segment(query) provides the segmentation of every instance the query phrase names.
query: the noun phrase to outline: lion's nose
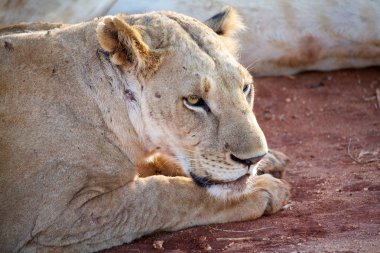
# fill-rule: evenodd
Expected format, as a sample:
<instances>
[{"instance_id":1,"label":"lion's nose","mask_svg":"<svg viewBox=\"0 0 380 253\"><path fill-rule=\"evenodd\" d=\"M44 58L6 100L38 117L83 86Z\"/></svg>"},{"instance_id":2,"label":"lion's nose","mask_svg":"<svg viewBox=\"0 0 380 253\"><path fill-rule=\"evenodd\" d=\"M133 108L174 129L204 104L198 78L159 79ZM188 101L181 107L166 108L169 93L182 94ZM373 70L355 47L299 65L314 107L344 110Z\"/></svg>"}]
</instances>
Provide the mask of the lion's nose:
<instances>
[{"instance_id":1,"label":"lion's nose","mask_svg":"<svg viewBox=\"0 0 380 253\"><path fill-rule=\"evenodd\" d=\"M266 154L258 156L246 159L241 159L232 154L230 156L233 161L249 166L253 165L259 162L265 155Z\"/></svg>"}]
</instances>

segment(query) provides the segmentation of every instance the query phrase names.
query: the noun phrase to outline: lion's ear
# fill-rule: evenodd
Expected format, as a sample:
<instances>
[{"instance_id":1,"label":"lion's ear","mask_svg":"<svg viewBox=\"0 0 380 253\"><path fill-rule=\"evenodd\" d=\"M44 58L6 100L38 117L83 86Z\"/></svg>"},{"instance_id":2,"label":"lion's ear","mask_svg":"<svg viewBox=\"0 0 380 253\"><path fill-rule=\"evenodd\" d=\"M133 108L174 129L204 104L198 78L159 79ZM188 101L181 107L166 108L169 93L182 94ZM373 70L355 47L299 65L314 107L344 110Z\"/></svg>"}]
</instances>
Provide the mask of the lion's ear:
<instances>
[{"instance_id":1,"label":"lion's ear","mask_svg":"<svg viewBox=\"0 0 380 253\"><path fill-rule=\"evenodd\" d=\"M151 72L157 70L162 60L162 55L159 51L151 50L149 47L143 40L141 34L138 29L128 24L120 16L107 16L98 25L96 31L98 40L102 48L110 54L110 59L114 64L127 67L132 68L140 74L147 74L147 72Z\"/></svg>"},{"instance_id":2,"label":"lion's ear","mask_svg":"<svg viewBox=\"0 0 380 253\"><path fill-rule=\"evenodd\" d=\"M203 22L208 26L216 33L217 33L224 42L227 47L231 53L237 57L238 55L238 41L234 37L234 35L241 31L245 29L245 25L243 24L242 19L235 9L229 6L228 6L223 9L223 11L215 15L209 19Z\"/></svg>"},{"instance_id":3,"label":"lion's ear","mask_svg":"<svg viewBox=\"0 0 380 253\"><path fill-rule=\"evenodd\" d=\"M207 26L209 26L213 31L219 35L227 37L233 36L235 34L243 30L244 30L245 27L242 21L242 19L235 9L229 6L226 6L221 12L215 15L204 22Z\"/></svg>"}]
</instances>

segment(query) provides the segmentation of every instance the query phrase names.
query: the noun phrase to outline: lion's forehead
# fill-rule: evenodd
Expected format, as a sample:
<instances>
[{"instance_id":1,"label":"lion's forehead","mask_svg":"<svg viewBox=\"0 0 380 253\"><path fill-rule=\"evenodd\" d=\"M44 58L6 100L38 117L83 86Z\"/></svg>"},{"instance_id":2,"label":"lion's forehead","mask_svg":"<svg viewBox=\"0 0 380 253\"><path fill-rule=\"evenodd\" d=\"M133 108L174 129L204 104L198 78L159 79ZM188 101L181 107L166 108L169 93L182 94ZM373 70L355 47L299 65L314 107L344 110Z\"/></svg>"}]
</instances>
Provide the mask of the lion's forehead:
<instances>
[{"instance_id":1,"label":"lion's forehead","mask_svg":"<svg viewBox=\"0 0 380 253\"><path fill-rule=\"evenodd\" d=\"M228 64L232 62L236 65L238 65L236 60L225 46L225 45L218 35L211 29L201 22L193 18L181 14L165 11L147 14L143 16L139 15L131 22L143 26L145 31L149 34L150 39L154 45L152 47L169 48L177 55L185 56L184 60L187 58L193 60L202 60L208 64L206 65L213 65L209 62L218 62L219 65Z\"/></svg>"},{"instance_id":2,"label":"lion's forehead","mask_svg":"<svg viewBox=\"0 0 380 253\"><path fill-rule=\"evenodd\" d=\"M232 96L233 90L240 91L241 86L245 83L251 82L251 77L247 70L238 62L225 45L220 36L203 23L195 19L181 14L166 11L162 12L157 12L144 15L139 15L132 23L142 26L153 44L158 48L171 51L167 66L163 70L175 71L175 75L184 80L181 84L182 89L187 87L188 91L210 90L209 94L213 94L213 96L204 96L210 99L227 99Z\"/></svg>"},{"instance_id":3,"label":"lion's forehead","mask_svg":"<svg viewBox=\"0 0 380 253\"><path fill-rule=\"evenodd\" d=\"M208 86L210 91L215 94L215 93L219 94L217 99L220 99L220 96L228 98L235 95L235 92L239 93L243 85L247 83L252 83L252 78L250 74L239 64L235 64L232 62L224 62L219 64L218 64L213 72L208 72L204 71L204 78L202 78L202 84L205 88ZM243 97L240 99L244 99Z\"/></svg>"}]
</instances>

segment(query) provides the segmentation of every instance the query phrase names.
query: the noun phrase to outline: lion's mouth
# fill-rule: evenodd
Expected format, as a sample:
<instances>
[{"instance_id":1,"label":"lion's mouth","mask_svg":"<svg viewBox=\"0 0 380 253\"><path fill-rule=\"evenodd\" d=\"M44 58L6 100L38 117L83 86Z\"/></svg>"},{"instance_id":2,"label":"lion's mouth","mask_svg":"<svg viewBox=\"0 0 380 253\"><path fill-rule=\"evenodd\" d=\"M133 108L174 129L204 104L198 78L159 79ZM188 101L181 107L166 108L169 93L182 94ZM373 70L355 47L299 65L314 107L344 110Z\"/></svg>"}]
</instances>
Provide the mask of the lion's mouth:
<instances>
[{"instance_id":1,"label":"lion's mouth","mask_svg":"<svg viewBox=\"0 0 380 253\"><path fill-rule=\"evenodd\" d=\"M207 177L200 177L191 172L190 171L190 175L193 180L198 186L202 187L206 187L215 185L219 185L227 187L234 186L238 185L245 184L248 179L251 175L250 174L246 174L242 176L235 180L231 181L214 181Z\"/></svg>"}]
</instances>

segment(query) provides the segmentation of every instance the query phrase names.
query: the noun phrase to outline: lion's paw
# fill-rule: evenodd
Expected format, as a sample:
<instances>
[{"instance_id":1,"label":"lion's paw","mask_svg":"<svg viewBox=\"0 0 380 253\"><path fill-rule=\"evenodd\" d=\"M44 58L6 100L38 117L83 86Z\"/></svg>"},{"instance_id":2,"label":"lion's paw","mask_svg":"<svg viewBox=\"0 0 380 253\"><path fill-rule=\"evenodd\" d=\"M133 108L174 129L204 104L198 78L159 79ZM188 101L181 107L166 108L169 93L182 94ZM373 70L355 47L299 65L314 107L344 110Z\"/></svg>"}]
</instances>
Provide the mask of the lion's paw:
<instances>
[{"instance_id":1,"label":"lion's paw","mask_svg":"<svg viewBox=\"0 0 380 253\"><path fill-rule=\"evenodd\" d=\"M258 175L267 174L271 174L273 177L281 179L284 177L286 169L289 163L289 159L286 155L281 152L273 150L269 150L268 154L264 157L259 166L257 170L258 171Z\"/></svg>"},{"instance_id":2,"label":"lion's paw","mask_svg":"<svg viewBox=\"0 0 380 253\"><path fill-rule=\"evenodd\" d=\"M255 183L255 187L266 192L269 198L267 206L264 213L274 213L278 211L285 205L286 205L289 200L290 196L290 185L286 181L278 179L266 174L264 175L258 176L257 180Z\"/></svg>"}]
</instances>

